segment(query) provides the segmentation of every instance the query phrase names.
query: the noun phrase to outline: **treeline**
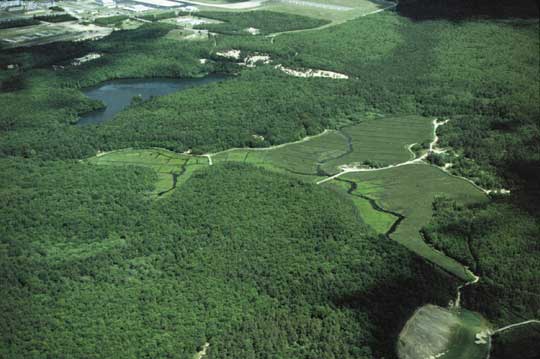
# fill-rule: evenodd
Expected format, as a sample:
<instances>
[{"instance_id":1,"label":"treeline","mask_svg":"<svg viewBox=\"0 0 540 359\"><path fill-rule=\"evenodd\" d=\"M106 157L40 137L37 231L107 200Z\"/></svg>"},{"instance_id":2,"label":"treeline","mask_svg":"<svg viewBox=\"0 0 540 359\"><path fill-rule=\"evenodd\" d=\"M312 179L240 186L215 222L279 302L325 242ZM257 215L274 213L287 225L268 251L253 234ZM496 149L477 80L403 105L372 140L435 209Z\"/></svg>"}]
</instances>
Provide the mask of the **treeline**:
<instances>
[{"instance_id":1,"label":"treeline","mask_svg":"<svg viewBox=\"0 0 540 359\"><path fill-rule=\"evenodd\" d=\"M182 14L182 12L170 11L166 11L168 12L163 12L148 14L144 14L136 17L146 20L153 21L155 21L162 20L176 17L177 16Z\"/></svg>"},{"instance_id":2,"label":"treeline","mask_svg":"<svg viewBox=\"0 0 540 359\"><path fill-rule=\"evenodd\" d=\"M205 11L197 13L197 16L203 17L215 20L223 21L223 23L213 24L203 24L195 26L196 29L206 29L212 32L231 35L244 35L248 34L247 29L255 29L257 33L262 35L280 32L318 27L328 23L329 21L297 15L267 11L261 11L237 12L217 12Z\"/></svg>"},{"instance_id":3,"label":"treeline","mask_svg":"<svg viewBox=\"0 0 540 359\"><path fill-rule=\"evenodd\" d=\"M442 198L434 202L434 218L431 224L423 229L426 240L448 255L469 266L481 279L479 283L467 288L463 303L469 308L480 311L500 325L512 323L520 320L540 317L540 284L538 280L540 273L540 258L536 255L540 250L538 235L540 231L540 222L534 212L524 210L518 206L509 198L500 197L485 205L466 207L460 206L453 202Z\"/></svg>"},{"instance_id":4,"label":"treeline","mask_svg":"<svg viewBox=\"0 0 540 359\"><path fill-rule=\"evenodd\" d=\"M502 117L474 116L456 116L448 123L440 128L441 146L450 146L457 153L447 157L447 161L453 164L451 169L453 173L473 179L478 184L486 188L499 189L503 187L518 191L523 187L532 192L529 195L538 197L540 193L537 181L539 175L540 161L540 118L538 114L509 114Z\"/></svg>"},{"instance_id":5,"label":"treeline","mask_svg":"<svg viewBox=\"0 0 540 359\"><path fill-rule=\"evenodd\" d=\"M151 171L136 167L119 168L95 166L78 162L44 162L18 159L1 159L1 195L0 283L3 299L0 303L0 356L25 359L30 356L85 357L192 358L204 343L210 343L207 358L358 358L393 357L394 339L405 321L418 306L428 302L444 305L453 294L456 282L385 237L377 237L362 223L354 206L328 190L264 170L240 164L217 165L193 175L186 184L164 199L153 201L147 195L155 176Z\"/></svg>"},{"instance_id":6,"label":"treeline","mask_svg":"<svg viewBox=\"0 0 540 359\"><path fill-rule=\"evenodd\" d=\"M19 27L35 25L39 24L39 21L38 21L33 18L26 18L20 19L16 18L11 20L10 19L4 20L0 22L0 29L14 28Z\"/></svg>"},{"instance_id":7,"label":"treeline","mask_svg":"<svg viewBox=\"0 0 540 359\"><path fill-rule=\"evenodd\" d=\"M335 82L318 79L305 80L287 76L269 68L263 68L244 73L236 78L153 99L120 113L114 120L93 128L86 129L99 138L100 150L133 146L148 147L162 147L181 152L191 149L193 153L215 152L234 147L262 147L289 142L322 132L326 128L335 128L358 119L354 113L362 106L361 99L357 97L357 103L352 103L351 98L354 98L354 88ZM264 136L262 142L253 136Z\"/></svg>"},{"instance_id":8,"label":"treeline","mask_svg":"<svg viewBox=\"0 0 540 359\"><path fill-rule=\"evenodd\" d=\"M435 0L400 0L397 8L400 14L410 17L416 20L441 19L446 19L459 20L475 18L505 19L518 18L538 18L539 13L538 2L534 0Z\"/></svg>"},{"instance_id":9,"label":"treeline","mask_svg":"<svg viewBox=\"0 0 540 359\"><path fill-rule=\"evenodd\" d=\"M95 19L94 22L95 24L104 26L109 25L114 25L121 24L124 20L128 19L128 16L124 15L115 15L117 16L100 17Z\"/></svg>"},{"instance_id":10,"label":"treeline","mask_svg":"<svg viewBox=\"0 0 540 359\"><path fill-rule=\"evenodd\" d=\"M71 21L77 20L78 19L69 14L65 13L63 14L57 14L41 15L33 17L37 20L53 23Z\"/></svg>"}]
</instances>

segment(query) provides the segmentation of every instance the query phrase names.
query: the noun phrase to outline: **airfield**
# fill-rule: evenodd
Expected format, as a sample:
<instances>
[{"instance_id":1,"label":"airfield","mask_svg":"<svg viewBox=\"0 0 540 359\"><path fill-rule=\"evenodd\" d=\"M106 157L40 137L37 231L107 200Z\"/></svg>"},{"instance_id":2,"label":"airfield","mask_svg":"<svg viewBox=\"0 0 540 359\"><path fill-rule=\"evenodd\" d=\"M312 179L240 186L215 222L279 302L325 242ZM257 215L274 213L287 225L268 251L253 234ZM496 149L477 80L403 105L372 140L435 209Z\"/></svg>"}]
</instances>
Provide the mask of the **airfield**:
<instances>
[{"instance_id":1,"label":"airfield","mask_svg":"<svg viewBox=\"0 0 540 359\"><path fill-rule=\"evenodd\" d=\"M219 11L242 12L264 10L299 15L330 21L325 27L335 25L358 17L372 14L395 7L395 3L380 0L333 0L329 1L317 0L256 0L234 3L218 1L134 0L116 2L114 6L105 6L91 0L82 1L65 1L59 2L65 13L77 19L76 21L57 22L53 23L42 21L35 25L10 28L0 28L0 48L9 48L40 45L62 41L72 41L95 40L109 35L112 31L134 29L149 21L148 17L169 14L166 21L185 29L188 32L179 38L184 39L201 39L201 34L189 30L194 26L213 21L195 16L200 11ZM11 12L0 10L0 22L16 17L28 17L36 13L50 15L55 14L46 8L39 10Z\"/></svg>"}]
</instances>

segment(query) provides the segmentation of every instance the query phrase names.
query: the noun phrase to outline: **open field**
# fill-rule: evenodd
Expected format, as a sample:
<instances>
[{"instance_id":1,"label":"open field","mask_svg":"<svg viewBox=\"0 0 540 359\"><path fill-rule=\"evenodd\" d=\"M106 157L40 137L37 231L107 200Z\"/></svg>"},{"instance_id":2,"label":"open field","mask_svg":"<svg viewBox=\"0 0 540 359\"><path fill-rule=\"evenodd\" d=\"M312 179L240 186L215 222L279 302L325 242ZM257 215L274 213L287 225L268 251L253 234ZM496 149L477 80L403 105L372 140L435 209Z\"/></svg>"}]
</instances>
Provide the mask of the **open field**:
<instances>
[{"instance_id":1,"label":"open field","mask_svg":"<svg viewBox=\"0 0 540 359\"><path fill-rule=\"evenodd\" d=\"M32 46L45 44L58 41L76 41L103 37L111 33L112 29L100 27L95 25L83 25L73 22L67 22L63 23L42 23L38 25L15 28L5 29L0 30L0 48L12 48L22 46Z\"/></svg>"},{"instance_id":2,"label":"open field","mask_svg":"<svg viewBox=\"0 0 540 359\"><path fill-rule=\"evenodd\" d=\"M336 172L339 165L352 164L366 160L373 160L388 163L395 163L408 160L411 154L407 149L407 144L429 140L432 130L430 122L427 118L409 116L372 119L340 130L328 131L301 141L269 148L255 148L233 149L210 155L214 164L225 162L239 162L251 164L274 171L291 175L313 183L325 177L322 170ZM207 158L178 154L170 151L153 149L147 150L137 150L133 149L113 152L90 159L92 163L111 165L141 165L155 170L159 179L156 185L155 194L165 193L188 179L194 171L209 164ZM369 190L386 191L385 187L376 187L384 181L372 178L368 183L362 183L357 192L350 196L364 221L379 233L386 233L398 218L394 215L375 208L366 196L378 201ZM341 192L349 191L353 183L345 181L329 181L327 186ZM424 219L423 225L431 218L431 212L426 215L423 210L419 215ZM435 171L435 177L451 178L433 168L427 172ZM424 207L431 207L432 196L425 199ZM383 202L380 207L396 212L402 213L402 211L386 207ZM413 231L417 232L419 228L413 227ZM378 174L382 178L386 178L384 174ZM414 216L412 225L417 222ZM411 235L407 231L403 236ZM400 238L402 229L400 225Z\"/></svg>"},{"instance_id":3,"label":"open field","mask_svg":"<svg viewBox=\"0 0 540 359\"><path fill-rule=\"evenodd\" d=\"M384 234L388 232L398 217L390 213L382 211L374 206L368 198L355 194L350 194L349 197L353 202L364 222L374 229L377 233ZM325 183L324 187L344 193L349 193L351 190L352 183L347 181L338 180Z\"/></svg>"},{"instance_id":4,"label":"open field","mask_svg":"<svg viewBox=\"0 0 540 359\"><path fill-rule=\"evenodd\" d=\"M359 1L343 0L321 1L322 0L308 1L284 0L270 0L259 8L280 12L302 15L331 21L335 24L356 18L394 5L392 3L383 1L357 0Z\"/></svg>"},{"instance_id":5,"label":"open field","mask_svg":"<svg viewBox=\"0 0 540 359\"><path fill-rule=\"evenodd\" d=\"M427 305L418 309L405 326L399 337L397 348L399 359L434 358L441 357L449 359L485 359L489 349L488 341L476 343L476 334L487 331L490 324L478 314L467 310L451 310L432 305Z\"/></svg>"},{"instance_id":6,"label":"open field","mask_svg":"<svg viewBox=\"0 0 540 359\"><path fill-rule=\"evenodd\" d=\"M407 149L412 143L430 142L433 135L433 131L431 122L428 118L416 116L407 116L405 117L391 117L368 120L354 126L342 128L340 131L345 135L350 142L351 150L343 156L329 161L324 164L323 169L329 173L334 173L338 172L338 166L345 164L361 164L365 161L369 161L373 163L377 163L383 166L404 162L410 159L414 155Z\"/></svg>"},{"instance_id":7,"label":"open field","mask_svg":"<svg viewBox=\"0 0 540 359\"><path fill-rule=\"evenodd\" d=\"M220 2L213 1L195 2L187 1L187 2L198 6L203 10L209 10L232 11L237 12L242 11L267 10L296 15L300 15L329 21L333 24L337 24L384 9L395 6L395 4L387 1L363 0L332 0L328 1L318 0L270 0L266 1L250 1L224 4Z\"/></svg>"},{"instance_id":8,"label":"open field","mask_svg":"<svg viewBox=\"0 0 540 359\"><path fill-rule=\"evenodd\" d=\"M309 140L272 149L236 149L219 153L212 157L214 162L227 161L236 161L275 167L292 172L314 175L318 174L317 168L320 162L343 154L347 151L346 140L338 131L328 131L322 135L309 139Z\"/></svg>"},{"instance_id":9,"label":"open field","mask_svg":"<svg viewBox=\"0 0 540 359\"><path fill-rule=\"evenodd\" d=\"M348 165L361 164L366 161L388 165L407 161L413 156L407 147L413 143L430 142L433 130L431 122L428 118L416 116L407 116L405 117L392 117L372 119L335 131L331 131L303 142L280 147L275 149L236 149L219 153L214 156L214 161L238 161L259 164L268 164L294 172L322 175L322 171L333 174L338 172L341 165Z\"/></svg>"},{"instance_id":10,"label":"open field","mask_svg":"<svg viewBox=\"0 0 540 359\"><path fill-rule=\"evenodd\" d=\"M154 195L162 195L172 190L179 184L185 182L191 173L197 169L208 165L208 159L201 157L196 157L179 154L162 149L129 149L125 150L115 151L89 158L88 162L100 165L125 166L140 166L153 169L157 174L158 178L155 184Z\"/></svg>"},{"instance_id":11,"label":"open field","mask_svg":"<svg viewBox=\"0 0 540 359\"><path fill-rule=\"evenodd\" d=\"M386 169L381 171L344 174L340 180L327 182L326 186L349 194L364 221L379 233L387 233L397 219L396 213L404 217L390 234L391 238L423 257L464 280L472 279L471 274L463 265L426 244L419 231L432 219L432 203L437 196L444 195L466 204L484 201L486 196L471 184L461 179L450 176L437 168L423 164L418 164ZM336 131L328 131L305 140L272 148L250 148L229 150L210 155L213 164L224 162L239 162L252 164L278 172L290 174L310 183L323 178L322 167L335 169L340 165L370 160L388 163L395 163L408 160L412 154L407 148L407 144L429 140L433 130L428 118L410 117L382 118L370 120ZM174 153L166 150L151 149L115 151L89 159L91 163L110 165L139 165L154 169L159 176L154 193L158 195L168 192L187 180L194 171L210 164L207 158Z\"/></svg>"},{"instance_id":12,"label":"open field","mask_svg":"<svg viewBox=\"0 0 540 359\"><path fill-rule=\"evenodd\" d=\"M381 207L387 210L399 213L405 217L390 237L424 258L438 265L447 271L465 280L471 280L472 276L463 265L443 254L425 243L419 231L424 226L429 222L432 216L432 202L438 196L446 196L464 204L474 203L488 200L485 195L468 182L448 175L434 167L423 164L405 166L393 168L382 171L345 174L342 178L357 183L357 192L375 200Z\"/></svg>"}]
</instances>

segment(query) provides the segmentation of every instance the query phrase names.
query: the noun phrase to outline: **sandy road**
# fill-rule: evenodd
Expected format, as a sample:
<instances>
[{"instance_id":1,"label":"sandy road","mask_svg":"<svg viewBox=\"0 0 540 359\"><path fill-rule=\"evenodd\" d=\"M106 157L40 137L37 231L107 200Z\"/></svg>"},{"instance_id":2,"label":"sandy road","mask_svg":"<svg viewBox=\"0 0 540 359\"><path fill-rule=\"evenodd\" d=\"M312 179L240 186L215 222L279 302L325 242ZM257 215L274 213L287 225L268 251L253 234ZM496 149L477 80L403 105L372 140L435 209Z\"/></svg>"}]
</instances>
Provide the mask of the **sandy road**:
<instances>
[{"instance_id":1,"label":"sandy road","mask_svg":"<svg viewBox=\"0 0 540 359\"><path fill-rule=\"evenodd\" d=\"M498 329L493 332L492 335L495 334L500 333L507 330L517 327L530 324L540 324L540 320L535 319L531 319L531 320L524 321L522 322L509 325L506 326Z\"/></svg>"},{"instance_id":2,"label":"sandy road","mask_svg":"<svg viewBox=\"0 0 540 359\"><path fill-rule=\"evenodd\" d=\"M321 184L330 181L343 175L347 173L368 172L372 172L385 170L393 168L400 167L413 164L422 163L427 157L429 153L434 151L439 140L439 138L437 135L437 131L438 127L448 122L446 121L442 121L440 122L435 119L432 121L433 127L433 139L429 146L429 151L419 157L400 163L378 168L360 168L352 166L345 165L341 167L342 171L334 175L324 179L317 182L317 184ZM412 147L416 144L412 144L408 146L408 151L412 153Z\"/></svg>"}]
</instances>

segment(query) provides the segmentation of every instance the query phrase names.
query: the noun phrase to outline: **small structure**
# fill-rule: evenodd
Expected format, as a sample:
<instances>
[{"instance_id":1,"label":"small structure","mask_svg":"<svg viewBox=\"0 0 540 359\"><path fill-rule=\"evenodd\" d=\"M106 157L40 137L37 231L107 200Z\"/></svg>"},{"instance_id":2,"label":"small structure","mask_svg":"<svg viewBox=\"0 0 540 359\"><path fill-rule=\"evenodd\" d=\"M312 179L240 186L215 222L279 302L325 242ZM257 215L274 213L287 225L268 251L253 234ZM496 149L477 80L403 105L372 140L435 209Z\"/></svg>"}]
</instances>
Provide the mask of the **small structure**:
<instances>
[{"instance_id":1,"label":"small structure","mask_svg":"<svg viewBox=\"0 0 540 359\"><path fill-rule=\"evenodd\" d=\"M96 0L97 4L110 8L112 8L116 7L116 1L114 0Z\"/></svg>"}]
</instances>

